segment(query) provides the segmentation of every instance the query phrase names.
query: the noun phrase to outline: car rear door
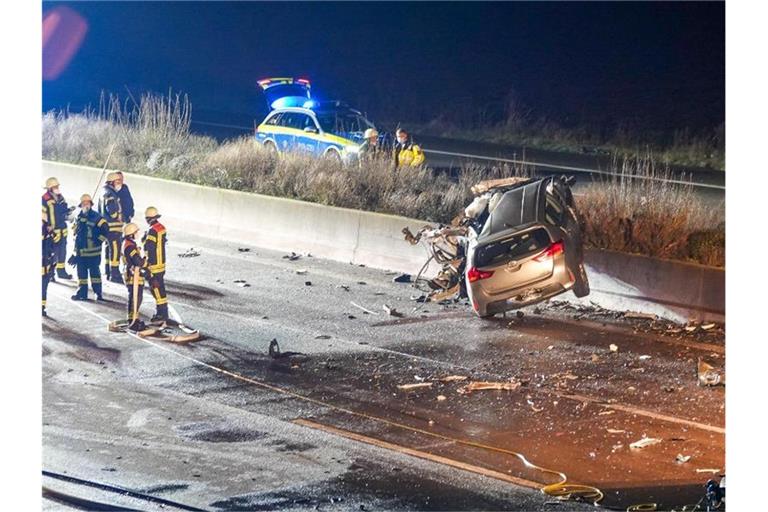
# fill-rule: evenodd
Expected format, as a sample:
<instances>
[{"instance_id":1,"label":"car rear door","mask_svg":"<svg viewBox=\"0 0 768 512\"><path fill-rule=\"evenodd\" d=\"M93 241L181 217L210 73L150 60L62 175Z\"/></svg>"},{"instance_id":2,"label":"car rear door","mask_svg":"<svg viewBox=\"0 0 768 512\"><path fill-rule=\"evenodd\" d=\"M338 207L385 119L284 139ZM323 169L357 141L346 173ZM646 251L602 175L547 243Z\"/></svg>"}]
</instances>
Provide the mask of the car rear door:
<instances>
[{"instance_id":1,"label":"car rear door","mask_svg":"<svg viewBox=\"0 0 768 512\"><path fill-rule=\"evenodd\" d=\"M545 279L552 275L554 267L554 258L540 257L550 246L552 241L548 231L540 226L532 229L506 237L494 242L479 245L475 250L473 258L473 266L482 271L493 271L491 278L480 281L482 288L490 294L496 294L526 286Z\"/></svg>"}]
</instances>

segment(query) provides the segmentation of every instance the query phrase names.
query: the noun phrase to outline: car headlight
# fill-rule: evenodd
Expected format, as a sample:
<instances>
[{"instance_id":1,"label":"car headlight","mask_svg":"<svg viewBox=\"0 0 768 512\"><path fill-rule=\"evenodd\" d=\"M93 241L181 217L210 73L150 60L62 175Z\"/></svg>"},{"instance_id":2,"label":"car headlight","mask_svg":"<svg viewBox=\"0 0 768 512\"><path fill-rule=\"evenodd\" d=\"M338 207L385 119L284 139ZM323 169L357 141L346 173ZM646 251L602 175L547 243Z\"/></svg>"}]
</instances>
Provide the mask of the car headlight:
<instances>
[{"instance_id":1,"label":"car headlight","mask_svg":"<svg viewBox=\"0 0 768 512\"><path fill-rule=\"evenodd\" d=\"M349 153L350 154L358 154L360 150L360 147L356 145L350 145L345 147L345 152Z\"/></svg>"}]
</instances>

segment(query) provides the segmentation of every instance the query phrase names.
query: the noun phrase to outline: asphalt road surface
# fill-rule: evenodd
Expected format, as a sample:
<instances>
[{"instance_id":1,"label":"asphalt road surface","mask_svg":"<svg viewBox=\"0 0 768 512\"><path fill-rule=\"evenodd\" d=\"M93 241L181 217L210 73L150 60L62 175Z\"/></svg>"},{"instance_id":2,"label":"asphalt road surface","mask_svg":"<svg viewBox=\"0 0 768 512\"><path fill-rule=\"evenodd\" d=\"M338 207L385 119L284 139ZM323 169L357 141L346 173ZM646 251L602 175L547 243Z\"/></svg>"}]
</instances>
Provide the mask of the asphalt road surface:
<instances>
[{"instance_id":1,"label":"asphalt road surface","mask_svg":"<svg viewBox=\"0 0 768 512\"><path fill-rule=\"evenodd\" d=\"M141 510L588 510L591 504L560 501L540 489L567 477L568 482L593 486L605 494L601 505L623 509L632 504L656 502L662 508L699 502L705 481L724 473L724 387L697 387L696 362L700 356L719 367L725 363L723 334L719 329L688 337L647 332L646 323L593 315L554 304L487 321L475 318L466 304L423 304L410 299L420 293L406 284L392 283L393 273L307 256L289 262L283 254L174 233L170 225L168 297L186 323L202 330L203 340L182 346L107 331L108 321L125 317L125 287L107 284L109 303L73 302L74 282L49 285L49 318L43 320L43 463L44 509L58 510L85 504ZM520 382L518 389L460 392L469 381L510 382ZM271 339L277 340L283 352L301 353L275 359L267 353ZM628 445L644 437L660 439L658 444L635 450ZM142 313L151 317L154 306L146 293ZM400 318L387 315L384 303L405 314ZM177 257L193 246L200 256ZM424 384L409 391L397 387L405 384ZM676 462L678 454L692 457L685 463ZM468 377L465 381L445 379L450 376Z\"/></svg>"}]
</instances>

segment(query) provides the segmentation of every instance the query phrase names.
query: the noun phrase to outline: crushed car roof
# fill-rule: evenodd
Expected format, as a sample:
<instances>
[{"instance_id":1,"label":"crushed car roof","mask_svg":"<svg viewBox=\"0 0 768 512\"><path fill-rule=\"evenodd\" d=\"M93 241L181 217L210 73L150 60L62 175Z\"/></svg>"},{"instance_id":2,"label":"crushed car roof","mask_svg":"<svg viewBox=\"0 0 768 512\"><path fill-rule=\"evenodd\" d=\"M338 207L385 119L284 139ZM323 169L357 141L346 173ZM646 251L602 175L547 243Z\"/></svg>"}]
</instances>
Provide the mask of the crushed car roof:
<instances>
[{"instance_id":1,"label":"crushed car roof","mask_svg":"<svg viewBox=\"0 0 768 512\"><path fill-rule=\"evenodd\" d=\"M513 228L521 227L537 221L539 216L539 200L542 187L545 180L537 180L504 193L498 204L487 220L480 234L480 238L489 238Z\"/></svg>"}]
</instances>

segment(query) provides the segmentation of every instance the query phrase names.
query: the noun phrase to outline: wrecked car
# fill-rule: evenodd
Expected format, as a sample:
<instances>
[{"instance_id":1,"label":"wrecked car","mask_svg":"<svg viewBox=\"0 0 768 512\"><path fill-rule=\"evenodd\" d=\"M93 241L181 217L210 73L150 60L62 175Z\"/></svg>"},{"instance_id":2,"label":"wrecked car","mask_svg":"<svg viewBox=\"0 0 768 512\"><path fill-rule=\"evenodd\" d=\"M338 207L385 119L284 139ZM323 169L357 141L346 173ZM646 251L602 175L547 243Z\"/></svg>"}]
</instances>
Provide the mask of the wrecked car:
<instances>
[{"instance_id":1,"label":"wrecked car","mask_svg":"<svg viewBox=\"0 0 768 512\"><path fill-rule=\"evenodd\" d=\"M436 277L425 282L431 288L430 300L439 301L458 295L468 297L476 314L485 317L537 303L570 290L579 298L589 294L589 284L583 262L584 256L581 226L570 188L574 178L548 177L541 179L511 178L482 182L471 188L476 198L449 226L439 228L425 227L416 236L404 229L405 239L411 243L425 242L430 252L430 258L419 273L417 283L426 281L421 276L431 261L435 261L442 266Z\"/></svg>"}]
</instances>

